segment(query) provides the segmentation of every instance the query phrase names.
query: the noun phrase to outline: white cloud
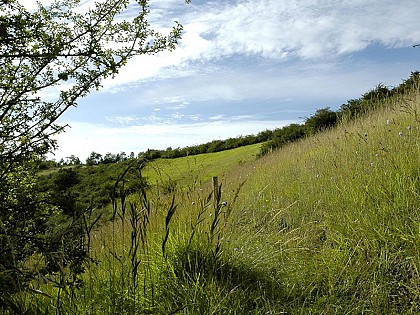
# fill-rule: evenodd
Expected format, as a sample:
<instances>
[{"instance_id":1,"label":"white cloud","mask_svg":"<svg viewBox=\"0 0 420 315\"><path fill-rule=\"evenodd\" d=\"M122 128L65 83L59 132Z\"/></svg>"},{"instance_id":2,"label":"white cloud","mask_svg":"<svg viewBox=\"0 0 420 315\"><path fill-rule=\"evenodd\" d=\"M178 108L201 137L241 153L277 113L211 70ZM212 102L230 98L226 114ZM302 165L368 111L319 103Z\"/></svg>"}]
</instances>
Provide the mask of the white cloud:
<instances>
[{"instance_id":1,"label":"white cloud","mask_svg":"<svg viewBox=\"0 0 420 315\"><path fill-rule=\"evenodd\" d=\"M209 118L210 121L218 121L225 118L225 115L221 114L219 115L218 115L210 117Z\"/></svg>"},{"instance_id":2,"label":"white cloud","mask_svg":"<svg viewBox=\"0 0 420 315\"><path fill-rule=\"evenodd\" d=\"M139 118L135 116L131 115L127 115L125 116L121 116L105 117L106 120L112 123L114 123L122 125L128 125L139 120Z\"/></svg>"},{"instance_id":3,"label":"white cloud","mask_svg":"<svg viewBox=\"0 0 420 315\"><path fill-rule=\"evenodd\" d=\"M118 85L144 80L152 80L158 78L166 78L196 76L203 72L209 66L206 62L223 58L233 55L253 55L280 61L294 58L326 60L362 50L375 42L390 47L405 47L420 42L420 21L418 17L420 2L408 0L397 1L383 0L352 1L308 0L256 0L250 1L220 2L206 2L200 5L186 5L182 3L158 1L151 8L159 11L159 16L154 18L154 25L166 30L168 21L179 20L184 26L184 34L179 46L174 52L165 52L151 56L140 56L133 58L114 80L107 80L103 83L106 89L111 89ZM224 91L234 97L234 91Z\"/></svg>"}]
</instances>

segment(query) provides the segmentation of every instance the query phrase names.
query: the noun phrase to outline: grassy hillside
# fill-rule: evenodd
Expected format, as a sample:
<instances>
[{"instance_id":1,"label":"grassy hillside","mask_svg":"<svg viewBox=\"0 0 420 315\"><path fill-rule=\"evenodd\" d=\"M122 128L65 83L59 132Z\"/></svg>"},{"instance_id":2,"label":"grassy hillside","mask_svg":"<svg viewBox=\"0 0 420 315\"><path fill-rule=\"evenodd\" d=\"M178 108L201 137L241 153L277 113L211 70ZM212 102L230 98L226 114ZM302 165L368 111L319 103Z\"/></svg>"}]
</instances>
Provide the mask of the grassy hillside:
<instances>
[{"instance_id":1,"label":"grassy hillside","mask_svg":"<svg viewBox=\"0 0 420 315\"><path fill-rule=\"evenodd\" d=\"M259 162L242 190L249 192L241 195L234 221L235 229L232 233L241 245L241 261L247 261L255 268L272 269L271 278L279 282L279 287L284 293L279 297L280 303L277 309L290 313L307 313L341 314L345 313L404 314L418 314L420 310L420 220L420 152L419 121L420 97L418 92L407 97L390 99L388 109L376 112L361 120L343 125L335 130L321 134L283 149ZM265 255L261 254L258 248L264 248Z\"/></svg>"},{"instance_id":2,"label":"grassy hillside","mask_svg":"<svg viewBox=\"0 0 420 315\"><path fill-rule=\"evenodd\" d=\"M260 144L254 144L226 151L206 154L201 154L189 157L185 157L173 159L161 159L155 160L149 163L144 170L143 174L151 185L157 184L158 185L169 186L173 189L176 186L190 186L193 184L198 185L210 181L213 176L222 176L230 170L235 169L240 165L255 160L260 150Z\"/></svg>"},{"instance_id":3,"label":"grassy hillside","mask_svg":"<svg viewBox=\"0 0 420 315\"><path fill-rule=\"evenodd\" d=\"M286 146L259 160L244 158L253 151L221 151L219 161L214 154L168 161L157 161L144 171L145 176L162 187L171 180L178 184L148 191L141 191L127 204L124 194L113 206L118 215L112 222L91 233L89 240L91 258L82 279L84 286L65 286L66 274L64 269L54 280L56 284L33 283L36 294L15 296L21 305L43 313L86 314L420 314L420 93L417 85L415 91L387 99L387 106L358 120L346 122L334 129ZM215 195L209 178L218 174L221 186ZM241 156L242 162L238 162L234 152Z\"/></svg>"}]
</instances>

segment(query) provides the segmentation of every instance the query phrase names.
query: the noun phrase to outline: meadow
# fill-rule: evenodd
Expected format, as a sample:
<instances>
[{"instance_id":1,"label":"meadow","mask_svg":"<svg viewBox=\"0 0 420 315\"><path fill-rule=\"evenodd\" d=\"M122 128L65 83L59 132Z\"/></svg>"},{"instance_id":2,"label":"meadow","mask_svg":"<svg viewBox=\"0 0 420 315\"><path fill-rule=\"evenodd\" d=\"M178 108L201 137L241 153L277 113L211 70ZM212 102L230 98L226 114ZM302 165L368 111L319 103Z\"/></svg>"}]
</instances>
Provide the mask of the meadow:
<instances>
[{"instance_id":1,"label":"meadow","mask_svg":"<svg viewBox=\"0 0 420 315\"><path fill-rule=\"evenodd\" d=\"M86 226L91 227L88 239L90 257L80 280L69 279L64 268L51 279L34 281L31 293L23 292L14 296L17 313L62 314L420 314L420 93L417 85L412 92L389 97L382 107L358 119L343 121L336 127L284 146L257 160L258 145L243 147L239 149L170 160L155 160L141 170L152 185L129 196L122 191L112 202L113 219L97 228L93 227L94 217L86 219ZM218 177L217 185L211 181L214 176ZM34 257L30 264L41 263Z\"/></svg>"}]
</instances>

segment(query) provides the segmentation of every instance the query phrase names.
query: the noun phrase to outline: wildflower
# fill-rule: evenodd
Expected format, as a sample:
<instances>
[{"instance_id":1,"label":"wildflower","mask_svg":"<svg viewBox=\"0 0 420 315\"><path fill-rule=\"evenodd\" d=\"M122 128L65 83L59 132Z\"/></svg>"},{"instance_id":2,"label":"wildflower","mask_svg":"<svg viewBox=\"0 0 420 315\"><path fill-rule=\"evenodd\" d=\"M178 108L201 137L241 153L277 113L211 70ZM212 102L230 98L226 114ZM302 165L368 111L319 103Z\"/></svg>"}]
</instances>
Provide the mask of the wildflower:
<instances>
[{"instance_id":1,"label":"wildflower","mask_svg":"<svg viewBox=\"0 0 420 315\"><path fill-rule=\"evenodd\" d=\"M388 125L390 124L390 120L388 118L386 121L387 126Z\"/></svg>"},{"instance_id":2,"label":"wildflower","mask_svg":"<svg viewBox=\"0 0 420 315\"><path fill-rule=\"evenodd\" d=\"M403 132L401 131L400 130L399 135L400 137L404 136Z\"/></svg>"}]
</instances>

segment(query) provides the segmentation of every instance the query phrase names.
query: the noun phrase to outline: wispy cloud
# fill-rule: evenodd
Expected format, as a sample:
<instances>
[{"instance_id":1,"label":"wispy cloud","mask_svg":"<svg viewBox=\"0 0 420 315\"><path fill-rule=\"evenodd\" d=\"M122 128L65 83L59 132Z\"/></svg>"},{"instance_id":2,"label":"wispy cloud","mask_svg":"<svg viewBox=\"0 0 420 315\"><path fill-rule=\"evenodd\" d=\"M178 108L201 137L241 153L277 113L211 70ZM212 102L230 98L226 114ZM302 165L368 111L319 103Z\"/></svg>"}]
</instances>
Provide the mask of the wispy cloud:
<instances>
[{"instance_id":1,"label":"wispy cloud","mask_svg":"<svg viewBox=\"0 0 420 315\"><path fill-rule=\"evenodd\" d=\"M388 0L354 0L350 1L310 0L240 0L226 2L198 1L187 6L180 0L151 1L150 24L167 35L175 19L184 25L183 37L177 49L173 52L163 52L156 55L145 55L133 57L114 79L109 78L103 81L103 91L117 93L143 82L176 78L191 78L200 80L202 76L221 71L219 62L236 55L260 57L269 60L279 62L314 60L318 62L336 64L342 56L360 51L373 44L378 44L388 47L407 47L420 42L420 20L417 15L420 10L420 2L409 0L394 1ZM241 93L230 85L219 84L216 80L210 85L201 87L195 94L205 95L205 90L210 99L220 97L232 100L240 99ZM133 17L138 11L138 6L133 3L123 15L128 18ZM83 7L92 6L93 0L84 2ZM33 2L25 0L28 5ZM51 1L43 0L44 4ZM246 69L246 63L241 66Z\"/></svg>"},{"instance_id":2,"label":"wispy cloud","mask_svg":"<svg viewBox=\"0 0 420 315\"><path fill-rule=\"evenodd\" d=\"M126 115L128 116L116 116L108 117L110 116L105 117L106 120L112 123L118 124L121 125L129 125L139 120L139 118L135 116L131 115Z\"/></svg>"}]
</instances>

